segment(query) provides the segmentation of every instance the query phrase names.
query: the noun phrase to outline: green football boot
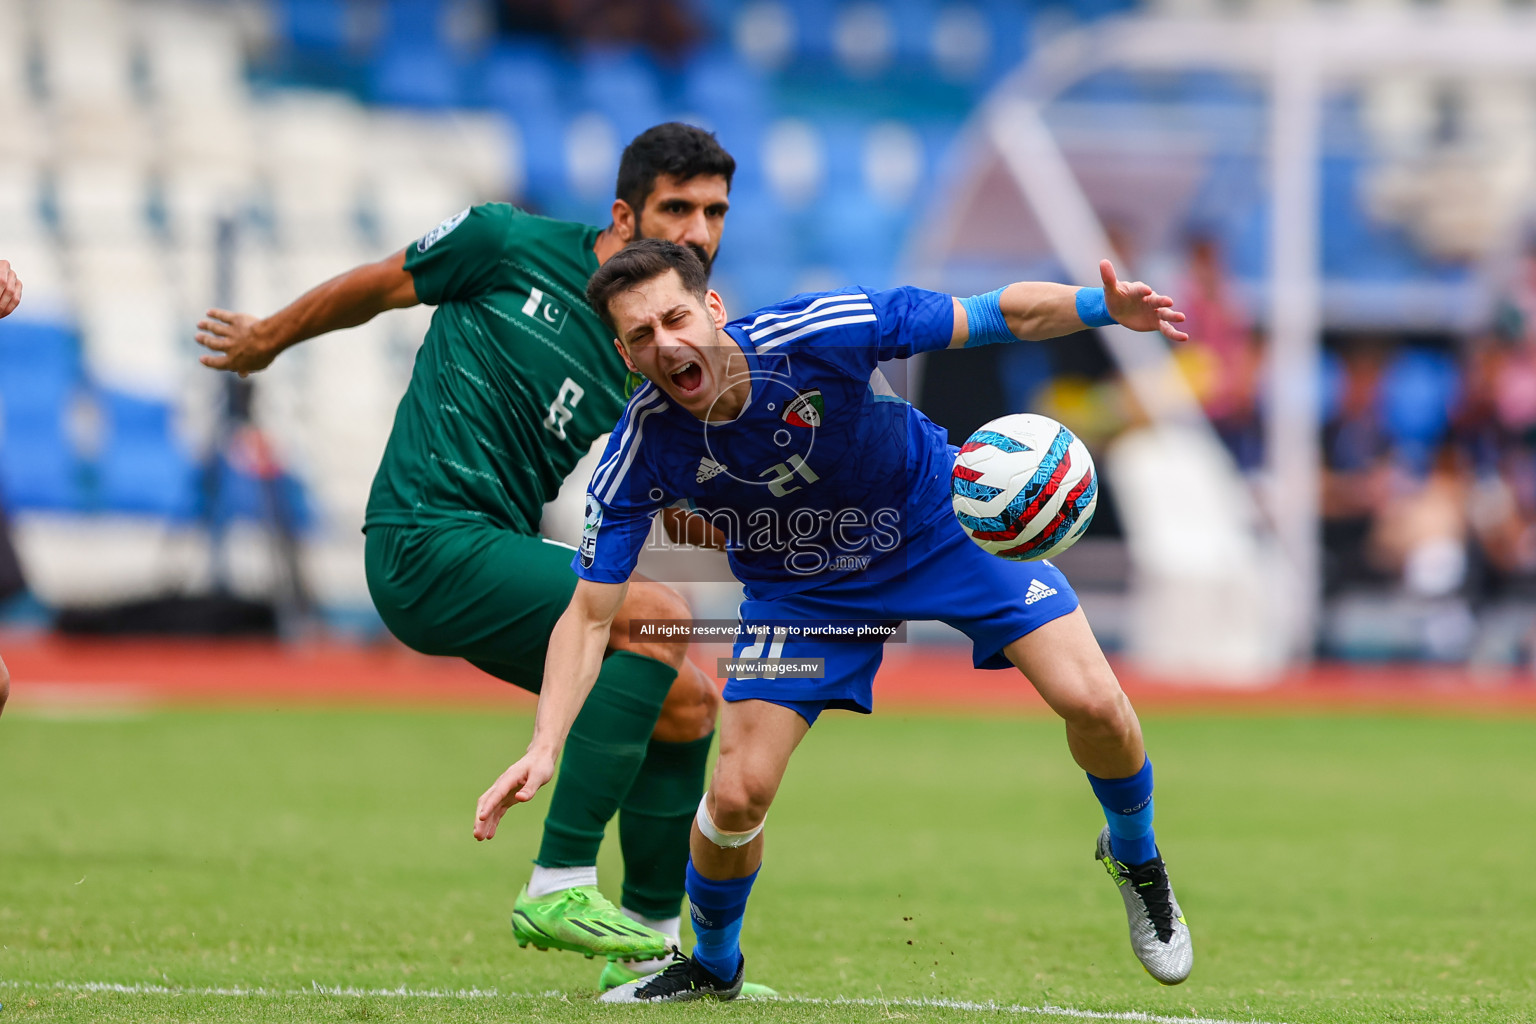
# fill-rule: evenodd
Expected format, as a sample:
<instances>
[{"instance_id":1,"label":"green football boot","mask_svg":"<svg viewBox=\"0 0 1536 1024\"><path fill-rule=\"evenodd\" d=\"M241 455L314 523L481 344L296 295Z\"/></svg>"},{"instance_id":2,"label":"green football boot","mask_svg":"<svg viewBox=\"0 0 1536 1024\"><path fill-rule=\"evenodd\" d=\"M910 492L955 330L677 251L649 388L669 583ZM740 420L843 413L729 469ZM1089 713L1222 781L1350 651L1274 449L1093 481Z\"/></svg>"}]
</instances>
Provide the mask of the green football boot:
<instances>
[{"instance_id":1,"label":"green football boot","mask_svg":"<svg viewBox=\"0 0 1536 1024\"><path fill-rule=\"evenodd\" d=\"M602 991L606 991L657 972L666 967L671 961L666 961L655 967L655 971L637 971L634 964L626 964L610 960L604 967L599 980L599 986ZM744 981L738 998L755 999L777 999L780 993L768 986Z\"/></svg>"},{"instance_id":2,"label":"green football boot","mask_svg":"<svg viewBox=\"0 0 1536 1024\"><path fill-rule=\"evenodd\" d=\"M600 956L613 960L648 960L670 955L672 941L668 936L639 924L626 916L593 886L572 887L536 899L529 896L526 885L516 899L511 923L515 939L520 947L531 945L542 950L560 950L580 953L589 958Z\"/></svg>"}]
</instances>

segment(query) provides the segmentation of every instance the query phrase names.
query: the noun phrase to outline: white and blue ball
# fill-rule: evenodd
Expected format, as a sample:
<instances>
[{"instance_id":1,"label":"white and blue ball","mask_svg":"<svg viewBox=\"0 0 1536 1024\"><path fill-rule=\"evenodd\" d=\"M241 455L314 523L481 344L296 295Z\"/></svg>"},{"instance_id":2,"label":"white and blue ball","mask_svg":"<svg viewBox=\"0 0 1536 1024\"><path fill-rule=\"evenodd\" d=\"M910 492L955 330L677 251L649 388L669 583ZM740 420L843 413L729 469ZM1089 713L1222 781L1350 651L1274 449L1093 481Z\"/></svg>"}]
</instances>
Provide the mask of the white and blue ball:
<instances>
[{"instance_id":1,"label":"white and blue ball","mask_svg":"<svg viewBox=\"0 0 1536 1024\"><path fill-rule=\"evenodd\" d=\"M952 506L960 525L976 544L993 555L1012 560L1040 560L1058 555L1077 541L1088 528L1097 505L1098 487L1092 459L1085 445L1067 428L1050 417L1026 413L1000 417L977 430L960 449L951 476Z\"/></svg>"}]
</instances>

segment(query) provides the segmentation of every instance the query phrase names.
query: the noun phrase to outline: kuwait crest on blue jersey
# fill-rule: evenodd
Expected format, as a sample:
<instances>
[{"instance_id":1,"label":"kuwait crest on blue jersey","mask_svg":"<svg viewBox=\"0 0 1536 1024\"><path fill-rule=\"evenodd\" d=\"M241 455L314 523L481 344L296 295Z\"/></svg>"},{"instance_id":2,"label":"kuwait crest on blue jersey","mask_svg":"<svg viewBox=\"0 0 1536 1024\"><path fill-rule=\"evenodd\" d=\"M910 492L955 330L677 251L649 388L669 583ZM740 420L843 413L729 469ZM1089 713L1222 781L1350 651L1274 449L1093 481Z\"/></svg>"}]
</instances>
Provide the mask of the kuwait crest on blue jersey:
<instances>
[{"instance_id":1,"label":"kuwait crest on blue jersey","mask_svg":"<svg viewBox=\"0 0 1536 1024\"><path fill-rule=\"evenodd\" d=\"M787 404L781 414L783 421L796 427L815 428L820 427L824 417L824 400L820 388L799 390L796 397Z\"/></svg>"}]
</instances>

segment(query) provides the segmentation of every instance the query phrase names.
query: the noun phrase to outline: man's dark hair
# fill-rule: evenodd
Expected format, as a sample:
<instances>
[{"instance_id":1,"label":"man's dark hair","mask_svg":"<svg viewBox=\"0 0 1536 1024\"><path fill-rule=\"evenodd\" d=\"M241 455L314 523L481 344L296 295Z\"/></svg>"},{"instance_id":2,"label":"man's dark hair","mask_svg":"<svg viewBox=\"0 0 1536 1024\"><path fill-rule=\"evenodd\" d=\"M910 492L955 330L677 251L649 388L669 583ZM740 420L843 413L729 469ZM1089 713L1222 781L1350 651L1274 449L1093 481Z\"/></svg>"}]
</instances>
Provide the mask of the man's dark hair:
<instances>
[{"instance_id":1,"label":"man's dark hair","mask_svg":"<svg viewBox=\"0 0 1536 1024\"><path fill-rule=\"evenodd\" d=\"M638 240L628 245L602 264L587 283L586 296L588 303L612 332L618 333L607 304L615 295L661 276L671 270L677 271L685 289L703 303L708 292L708 272L692 249L666 240L653 238Z\"/></svg>"},{"instance_id":2,"label":"man's dark hair","mask_svg":"<svg viewBox=\"0 0 1536 1024\"><path fill-rule=\"evenodd\" d=\"M684 182L700 175L721 176L729 189L736 165L734 158L720 146L713 133L682 122L668 122L649 128L631 141L622 154L616 184L616 197L626 202L638 217L659 176L666 173Z\"/></svg>"}]
</instances>

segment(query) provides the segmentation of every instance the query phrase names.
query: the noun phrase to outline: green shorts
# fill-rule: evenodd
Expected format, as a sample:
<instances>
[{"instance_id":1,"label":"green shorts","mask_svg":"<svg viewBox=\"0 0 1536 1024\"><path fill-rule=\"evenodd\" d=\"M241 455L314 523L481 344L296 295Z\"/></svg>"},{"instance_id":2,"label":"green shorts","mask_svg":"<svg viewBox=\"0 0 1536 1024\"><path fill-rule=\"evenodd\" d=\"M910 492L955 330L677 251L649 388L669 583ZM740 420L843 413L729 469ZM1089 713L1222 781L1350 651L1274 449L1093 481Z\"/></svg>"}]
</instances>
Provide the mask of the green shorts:
<instances>
[{"instance_id":1,"label":"green shorts","mask_svg":"<svg viewBox=\"0 0 1536 1024\"><path fill-rule=\"evenodd\" d=\"M570 566L575 549L546 539L481 524L470 523L441 526L370 526L366 532L365 567L368 586L377 610L389 630L406 645L424 654L462 657L489 674L535 693L539 692L550 634L573 594L577 579Z\"/></svg>"}]
</instances>

